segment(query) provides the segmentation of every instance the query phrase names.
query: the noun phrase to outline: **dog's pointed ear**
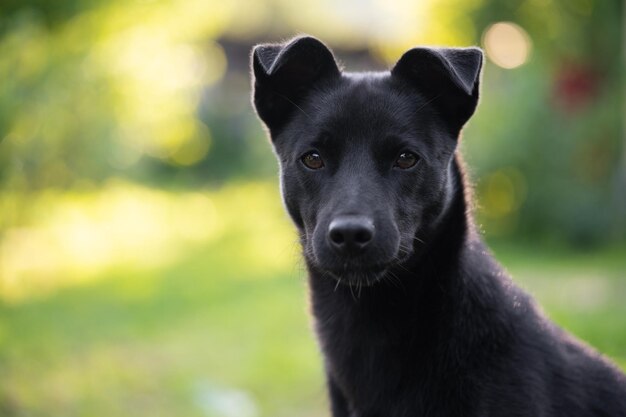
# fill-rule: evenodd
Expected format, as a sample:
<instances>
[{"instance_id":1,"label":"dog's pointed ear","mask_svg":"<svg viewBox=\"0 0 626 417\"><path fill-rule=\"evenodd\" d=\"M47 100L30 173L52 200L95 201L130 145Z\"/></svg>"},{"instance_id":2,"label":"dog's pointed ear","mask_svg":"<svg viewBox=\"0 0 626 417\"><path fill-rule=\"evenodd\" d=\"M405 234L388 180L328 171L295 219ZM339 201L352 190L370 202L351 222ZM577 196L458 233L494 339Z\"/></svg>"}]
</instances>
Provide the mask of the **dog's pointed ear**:
<instances>
[{"instance_id":1,"label":"dog's pointed ear","mask_svg":"<svg viewBox=\"0 0 626 417\"><path fill-rule=\"evenodd\" d=\"M453 131L456 134L473 114L478 103L480 76L483 59L482 51L478 48L415 48L408 51L402 56L391 71L392 76L402 78L418 88L420 92L426 95L425 100L431 100L433 106L439 110L446 121L450 123Z\"/></svg>"},{"instance_id":2,"label":"dog's pointed ear","mask_svg":"<svg viewBox=\"0 0 626 417\"><path fill-rule=\"evenodd\" d=\"M253 102L259 116L268 127L272 135L279 130L298 107L301 101L310 90L313 84L325 79L339 76L340 72L332 53L325 45L315 38L306 36L296 38L284 44L264 44L254 47L252 51L252 69L254 80Z\"/></svg>"}]
</instances>

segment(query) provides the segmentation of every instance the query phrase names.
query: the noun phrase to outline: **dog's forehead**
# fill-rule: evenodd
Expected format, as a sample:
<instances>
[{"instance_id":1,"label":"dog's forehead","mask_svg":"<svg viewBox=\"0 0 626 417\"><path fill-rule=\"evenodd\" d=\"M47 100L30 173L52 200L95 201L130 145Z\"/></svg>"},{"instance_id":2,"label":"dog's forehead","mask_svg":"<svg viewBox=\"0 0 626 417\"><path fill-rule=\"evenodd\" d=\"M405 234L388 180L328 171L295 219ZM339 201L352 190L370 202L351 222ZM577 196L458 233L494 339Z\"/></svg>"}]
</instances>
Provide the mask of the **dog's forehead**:
<instances>
[{"instance_id":1,"label":"dog's forehead","mask_svg":"<svg viewBox=\"0 0 626 417\"><path fill-rule=\"evenodd\" d=\"M408 93L400 89L392 81L388 73L360 73L352 74L348 73L343 75L339 82L313 95L311 105L314 120L317 125L326 129L342 133L396 133L393 131L408 131L414 128L416 120L415 111L422 100L418 93Z\"/></svg>"}]
</instances>

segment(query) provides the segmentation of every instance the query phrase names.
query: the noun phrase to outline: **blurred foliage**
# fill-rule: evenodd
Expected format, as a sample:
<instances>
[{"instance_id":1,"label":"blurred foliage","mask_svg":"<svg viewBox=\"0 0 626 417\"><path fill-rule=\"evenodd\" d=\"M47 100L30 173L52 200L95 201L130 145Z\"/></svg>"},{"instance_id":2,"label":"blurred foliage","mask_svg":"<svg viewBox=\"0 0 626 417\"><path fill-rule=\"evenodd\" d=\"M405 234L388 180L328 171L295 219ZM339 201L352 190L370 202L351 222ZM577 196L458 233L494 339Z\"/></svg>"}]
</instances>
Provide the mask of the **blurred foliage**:
<instances>
[{"instance_id":1,"label":"blurred foliage","mask_svg":"<svg viewBox=\"0 0 626 417\"><path fill-rule=\"evenodd\" d=\"M283 0L218 2L214 1L66 1L4 1L0 6L0 105L0 185L20 194L51 188L90 188L116 176L144 183L181 187L274 175L275 166L260 126L249 107L248 50L254 42L281 38L302 30L321 37L334 47L347 66L383 68L393 63L402 51L416 44L468 45L485 43L482 34L493 22L514 21L528 33L530 57L524 65L511 71L488 63L484 73L483 103L465 133L465 146L476 180L485 231L493 237L547 237L582 246L625 239L626 231L624 140L622 129L624 68L619 56L623 2L591 0L517 0L506 2L479 0L401 1L392 5L375 1L362 8L358 2L307 2L297 5ZM15 225L25 208L2 199L2 230Z\"/></svg>"},{"instance_id":2,"label":"blurred foliage","mask_svg":"<svg viewBox=\"0 0 626 417\"><path fill-rule=\"evenodd\" d=\"M387 69L407 49L417 44L481 45L487 53L480 109L463 133L462 144L478 200L477 218L488 239L496 243L496 254L523 284L532 289L557 321L626 366L624 311L626 256L626 136L624 132L624 2L617 0L430 0L367 1L207 0L4 0L0 2L0 375L0 416L156 415L241 417L326 415L320 366L302 305L304 287L296 240L276 190L276 164L263 131L249 104L248 52L254 43L281 40L297 33L309 33L329 43L348 70Z\"/></svg>"},{"instance_id":3,"label":"blurred foliage","mask_svg":"<svg viewBox=\"0 0 626 417\"><path fill-rule=\"evenodd\" d=\"M534 240L539 236L583 246L624 239L626 235L626 217L625 136L622 121L624 110L624 63L621 55L623 2L582 0L557 2L539 0L530 1L493 2L475 14L477 25L485 25L495 20L514 20L527 30L534 45L530 61L524 66L511 71L501 70L491 65L487 66L483 79L483 98L479 113L466 132L466 146L471 166L479 179L478 193L487 234L524 237Z\"/></svg>"}]
</instances>

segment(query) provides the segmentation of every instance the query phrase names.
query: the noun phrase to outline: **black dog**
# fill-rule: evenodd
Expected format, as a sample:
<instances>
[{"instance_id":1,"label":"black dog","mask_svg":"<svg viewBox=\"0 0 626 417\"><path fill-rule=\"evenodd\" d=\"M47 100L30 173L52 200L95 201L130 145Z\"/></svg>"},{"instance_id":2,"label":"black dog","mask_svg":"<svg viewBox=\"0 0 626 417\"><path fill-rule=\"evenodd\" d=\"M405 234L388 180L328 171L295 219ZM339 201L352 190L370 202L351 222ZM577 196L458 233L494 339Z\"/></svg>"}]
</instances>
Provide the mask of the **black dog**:
<instances>
[{"instance_id":1,"label":"black dog","mask_svg":"<svg viewBox=\"0 0 626 417\"><path fill-rule=\"evenodd\" d=\"M348 74L340 71L329 49L312 37L301 37L284 44L259 45L253 50L254 106L269 131L281 168L281 181L284 203L299 231L309 274L313 310L326 368L332 413L335 417L496 416L626 416L626 378L611 363L549 321L528 295L515 286L493 259L475 231L469 212L470 202L457 149L458 134L477 106L482 54L479 49L441 49L415 48L405 53L389 73Z\"/></svg>"}]
</instances>

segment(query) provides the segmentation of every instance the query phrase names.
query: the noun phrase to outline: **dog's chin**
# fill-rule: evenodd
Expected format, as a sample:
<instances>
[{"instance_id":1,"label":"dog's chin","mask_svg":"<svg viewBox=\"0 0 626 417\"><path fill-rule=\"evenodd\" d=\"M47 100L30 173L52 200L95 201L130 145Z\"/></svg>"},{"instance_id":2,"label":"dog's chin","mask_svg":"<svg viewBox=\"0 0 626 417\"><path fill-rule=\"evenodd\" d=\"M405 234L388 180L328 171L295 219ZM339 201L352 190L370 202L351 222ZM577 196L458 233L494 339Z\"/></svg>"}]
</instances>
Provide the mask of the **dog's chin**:
<instances>
[{"instance_id":1,"label":"dog's chin","mask_svg":"<svg viewBox=\"0 0 626 417\"><path fill-rule=\"evenodd\" d=\"M324 277L335 280L338 285L359 286L361 287L374 285L385 278L386 274L393 270L399 265L401 265L412 256L413 251L398 252L381 262L382 256L375 256L380 260L376 263L370 263L365 259L361 258L357 259L339 259L335 258L327 259L321 259L314 255L315 252L309 252L309 256L304 255L309 268L320 273Z\"/></svg>"},{"instance_id":2,"label":"dog's chin","mask_svg":"<svg viewBox=\"0 0 626 417\"><path fill-rule=\"evenodd\" d=\"M323 271L332 278L337 281L337 285L344 285L353 286L357 285L362 286L372 286L381 280L387 272L388 267L381 266L359 269L354 268L334 270L332 269L327 269Z\"/></svg>"},{"instance_id":3,"label":"dog's chin","mask_svg":"<svg viewBox=\"0 0 626 417\"><path fill-rule=\"evenodd\" d=\"M348 260L337 265L336 260L329 263L321 262L313 257L307 257L307 262L310 268L319 272L326 277L335 280L337 286L341 285L365 287L374 285L384 279L387 274L397 266L402 264L411 256L412 252L405 252L396 255L387 262L367 265L365 262L356 262Z\"/></svg>"}]
</instances>

